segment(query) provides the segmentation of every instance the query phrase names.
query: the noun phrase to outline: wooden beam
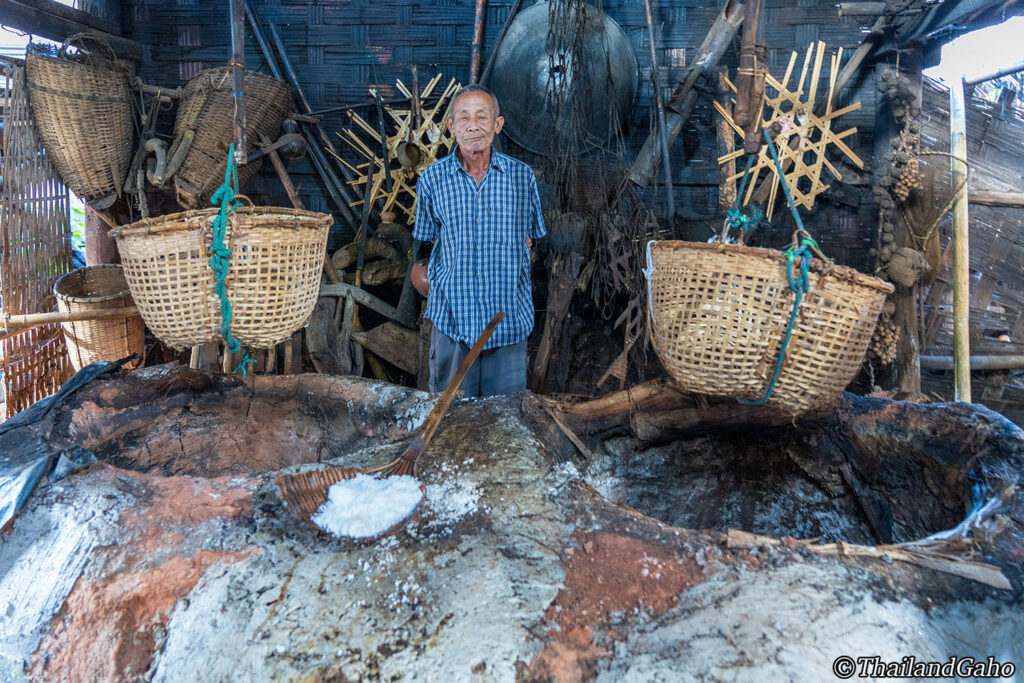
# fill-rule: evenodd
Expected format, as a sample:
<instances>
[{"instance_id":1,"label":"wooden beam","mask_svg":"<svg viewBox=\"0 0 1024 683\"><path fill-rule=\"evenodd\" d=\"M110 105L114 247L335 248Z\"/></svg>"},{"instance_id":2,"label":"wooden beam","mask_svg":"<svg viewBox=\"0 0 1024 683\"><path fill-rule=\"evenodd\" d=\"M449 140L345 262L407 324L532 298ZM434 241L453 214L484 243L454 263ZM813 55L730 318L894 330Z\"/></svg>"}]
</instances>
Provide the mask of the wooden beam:
<instances>
[{"instance_id":1,"label":"wooden beam","mask_svg":"<svg viewBox=\"0 0 1024 683\"><path fill-rule=\"evenodd\" d=\"M968 203L965 183L967 170L966 111L964 85L962 80L950 84L950 141L952 185L961 188L952 207L953 231L953 266L954 284L953 307L954 356L956 363L954 378L954 397L956 401L971 402L971 392L969 354L969 310L970 288Z\"/></svg>"},{"instance_id":2,"label":"wooden beam","mask_svg":"<svg viewBox=\"0 0 1024 683\"><path fill-rule=\"evenodd\" d=\"M1013 207L1024 207L1024 193L1016 192L999 192L969 191L968 196L968 204Z\"/></svg>"},{"instance_id":3,"label":"wooden beam","mask_svg":"<svg viewBox=\"0 0 1024 683\"><path fill-rule=\"evenodd\" d=\"M970 370L1005 370L1024 369L1024 355L1008 355L1004 356L993 355L989 356L969 356ZM937 370L954 370L954 356L921 356L921 367Z\"/></svg>"},{"instance_id":4,"label":"wooden beam","mask_svg":"<svg viewBox=\"0 0 1024 683\"><path fill-rule=\"evenodd\" d=\"M32 34L58 41L64 41L68 36L78 33L89 33L106 42L119 57L139 61L142 54L141 46L136 42L120 36L120 28L111 22L49 0L0 0L0 23ZM116 33L108 29L117 28Z\"/></svg>"}]
</instances>

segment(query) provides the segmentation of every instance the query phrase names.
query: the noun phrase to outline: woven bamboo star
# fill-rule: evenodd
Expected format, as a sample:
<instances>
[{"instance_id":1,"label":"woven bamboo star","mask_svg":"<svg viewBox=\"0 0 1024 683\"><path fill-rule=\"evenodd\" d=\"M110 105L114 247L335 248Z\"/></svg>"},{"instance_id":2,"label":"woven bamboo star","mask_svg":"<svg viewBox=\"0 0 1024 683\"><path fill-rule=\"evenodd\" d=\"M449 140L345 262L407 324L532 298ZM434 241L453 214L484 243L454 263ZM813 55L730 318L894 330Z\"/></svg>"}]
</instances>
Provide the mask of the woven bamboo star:
<instances>
[{"instance_id":1,"label":"woven bamboo star","mask_svg":"<svg viewBox=\"0 0 1024 683\"><path fill-rule=\"evenodd\" d=\"M354 125L337 134L361 156L368 160L364 163L353 165L341 158L336 157L357 175L349 184L365 187L358 194L363 198L366 182L372 182L371 201L384 200L382 210L405 214L408 225L414 223L416 200L415 184L417 179L428 166L448 152L454 142L446 124L447 112L451 97L462 87L452 78L432 106L422 106L420 125L416 125L416 113L412 108L402 109L386 106L384 110L398 130L386 139L388 160L381 159L381 137L379 132L358 114L349 111L349 117ZM419 95L419 102L426 102L434 96L435 90L442 77L440 73L427 83ZM402 81L398 80L395 87L403 96L411 100L413 94ZM389 170L391 177L391 191L387 192L385 177ZM360 199L350 205L357 206L364 202ZM369 137L370 143L364 141L363 134Z\"/></svg>"},{"instance_id":2,"label":"woven bamboo star","mask_svg":"<svg viewBox=\"0 0 1024 683\"><path fill-rule=\"evenodd\" d=\"M863 162L843 140L857 132L856 126L837 133L833 128L834 119L861 108L860 101L838 109L832 108L836 80L842 56L842 48L830 56L828 95L824 113L819 116L814 111L826 45L820 42L808 46L796 90L789 90L789 85L797 60L797 52L792 53L783 79L779 81L767 72L765 76L765 85L776 92L775 97L766 97L762 121L767 129L777 123L781 131L775 139L786 181L791 191L794 204L809 210L813 208L816 197L831 187L822 180L823 166L837 180L842 180L842 174L828 158L829 146L838 149L859 168L863 168ZM750 167L726 179L731 183L747 175L744 195L740 200L743 205L766 201L766 216L771 219L779 188L779 175L768 149L763 145ZM713 105L742 141L743 132L726 109L717 100ZM739 149L717 158L720 165L741 158L744 154L741 144ZM729 89L736 93L736 86L726 78ZM806 93L804 87L809 73L810 79Z\"/></svg>"}]
</instances>

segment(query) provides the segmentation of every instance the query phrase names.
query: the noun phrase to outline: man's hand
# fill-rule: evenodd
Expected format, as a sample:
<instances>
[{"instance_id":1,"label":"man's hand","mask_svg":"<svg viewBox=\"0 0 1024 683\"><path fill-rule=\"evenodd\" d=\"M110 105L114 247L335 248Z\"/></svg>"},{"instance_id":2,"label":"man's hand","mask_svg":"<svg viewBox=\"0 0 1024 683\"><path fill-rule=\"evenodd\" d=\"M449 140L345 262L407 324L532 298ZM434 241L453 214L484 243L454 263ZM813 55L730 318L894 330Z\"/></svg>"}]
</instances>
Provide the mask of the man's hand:
<instances>
[{"instance_id":1,"label":"man's hand","mask_svg":"<svg viewBox=\"0 0 1024 683\"><path fill-rule=\"evenodd\" d=\"M429 289L429 282L427 278L427 267L428 259L423 259L413 264L411 276L411 280L414 287L425 299L428 295Z\"/></svg>"},{"instance_id":2,"label":"man's hand","mask_svg":"<svg viewBox=\"0 0 1024 683\"><path fill-rule=\"evenodd\" d=\"M526 241L528 249L532 249L533 240L530 238L526 238Z\"/></svg>"}]
</instances>

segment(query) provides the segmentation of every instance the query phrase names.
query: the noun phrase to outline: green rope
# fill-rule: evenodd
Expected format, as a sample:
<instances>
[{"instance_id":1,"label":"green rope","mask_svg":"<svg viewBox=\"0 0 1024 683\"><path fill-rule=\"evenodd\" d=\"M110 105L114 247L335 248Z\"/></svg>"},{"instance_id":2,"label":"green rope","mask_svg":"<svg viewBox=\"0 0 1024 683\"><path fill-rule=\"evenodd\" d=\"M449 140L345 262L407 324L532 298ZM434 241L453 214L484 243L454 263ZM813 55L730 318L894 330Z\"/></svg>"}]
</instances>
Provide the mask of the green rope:
<instances>
[{"instance_id":1,"label":"green rope","mask_svg":"<svg viewBox=\"0 0 1024 683\"><path fill-rule=\"evenodd\" d=\"M743 174L741 183L733 206L727 212L725 221L729 229L740 229L741 237L753 231L765 223L763 210L756 206L751 207L749 216L741 212L740 206L747 182L752 174L750 173L756 154L751 154L748 158L748 162Z\"/></svg>"},{"instance_id":2,"label":"green rope","mask_svg":"<svg viewBox=\"0 0 1024 683\"><path fill-rule=\"evenodd\" d=\"M775 148L768 134L768 130L763 128L763 132L785 194L786 200L797 226L793 241L785 252L787 277L790 288L794 293L794 303L790 315L786 331L773 372L764 394L757 400L738 399L740 403L751 405L762 405L771 398L787 354L798 311L803 298L809 287L809 273L815 250L820 255L820 248L805 229L794 203Z\"/></svg>"},{"instance_id":3,"label":"green rope","mask_svg":"<svg viewBox=\"0 0 1024 683\"><path fill-rule=\"evenodd\" d=\"M228 218L242 204L234 200L238 192L238 181L237 168L234 158L234 143L229 148L224 183L211 195L211 203L221 205L212 227L213 232L209 263L216 275L215 290L221 302L222 324L221 333L226 343L227 352L234 354L241 348L240 342L233 336L231 329L232 307L226 292L226 280L229 270L231 251L225 243ZM247 374L247 365L256 362L249 357L249 347L246 346L241 359L233 373L242 372L243 379Z\"/></svg>"}]
</instances>

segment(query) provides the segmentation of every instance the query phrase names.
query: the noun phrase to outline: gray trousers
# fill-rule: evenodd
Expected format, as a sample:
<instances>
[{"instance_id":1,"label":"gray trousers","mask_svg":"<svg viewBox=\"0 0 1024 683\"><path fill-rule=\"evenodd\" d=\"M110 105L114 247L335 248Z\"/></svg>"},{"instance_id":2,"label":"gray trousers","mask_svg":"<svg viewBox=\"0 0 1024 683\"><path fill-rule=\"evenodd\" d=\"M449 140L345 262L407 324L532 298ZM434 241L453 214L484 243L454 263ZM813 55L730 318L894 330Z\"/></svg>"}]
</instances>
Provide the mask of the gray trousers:
<instances>
[{"instance_id":1,"label":"gray trousers","mask_svg":"<svg viewBox=\"0 0 1024 683\"><path fill-rule=\"evenodd\" d=\"M480 397L516 393L526 388L527 346L525 340L517 344L484 350L469 370L460 386L465 397ZM461 342L457 342L433 327L431 337L429 364L430 368L429 387L430 392L440 392L444 390L456 373L461 363L469 353L469 347Z\"/></svg>"}]
</instances>

